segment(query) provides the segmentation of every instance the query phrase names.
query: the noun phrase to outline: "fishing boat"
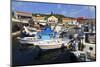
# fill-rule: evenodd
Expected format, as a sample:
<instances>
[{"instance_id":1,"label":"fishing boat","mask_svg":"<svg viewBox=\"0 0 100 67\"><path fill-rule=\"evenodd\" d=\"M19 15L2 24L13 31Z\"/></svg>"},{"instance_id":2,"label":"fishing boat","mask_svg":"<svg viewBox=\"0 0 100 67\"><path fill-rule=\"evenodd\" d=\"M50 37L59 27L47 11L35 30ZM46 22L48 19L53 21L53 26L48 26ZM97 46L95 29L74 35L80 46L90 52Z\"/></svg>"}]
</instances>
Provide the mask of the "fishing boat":
<instances>
[{"instance_id":1,"label":"fishing boat","mask_svg":"<svg viewBox=\"0 0 100 67\"><path fill-rule=\"evenodd\" d=\"M84 50L87 54L87 58L94 60L97 58L95 58L96 56L96 33L94 32L92 33L85 33L85 37L84 35L85 38L83 39L83 43L85 46Z\"/></svg>"},{"instance_id":2,"label":"fishing boat","mask_svg":"<svg viewBox=\"0 0 100 67\"><path fill-rule=\"evenodd\" d=\"M29 32L28 27L24 27L24 29L22 33L23 35L24 33L24 37L21 38L21 37L18 38L20 43L23 44L30 44L39 46L41 49L52 49L61 48L63 46L67 46L67 45L70 40L71 39L63 38L59 38L59 34L51 29L49 26L46 26L42 29L44 30L38 31L35 29L30 29L34 31L30 31Z\"/></svg>"}]
</instances>

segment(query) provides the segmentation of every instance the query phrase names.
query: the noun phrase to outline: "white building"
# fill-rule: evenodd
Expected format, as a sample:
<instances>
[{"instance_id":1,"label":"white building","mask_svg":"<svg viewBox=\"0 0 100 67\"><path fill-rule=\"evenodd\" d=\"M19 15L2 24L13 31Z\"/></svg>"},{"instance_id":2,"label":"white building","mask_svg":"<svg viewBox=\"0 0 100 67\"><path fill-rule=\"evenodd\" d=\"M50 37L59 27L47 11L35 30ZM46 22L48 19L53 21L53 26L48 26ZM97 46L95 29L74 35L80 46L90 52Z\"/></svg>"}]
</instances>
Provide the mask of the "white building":
<instances>
[{"instance_id":1,"label":"white building","mask_svg":"<svg viewBox=\"0 0 100 67\"><path fill-rule=\"evenodd\" d=\"M17 11L16 10L15 15L16 20L20 20L19 21L24 23L28 23L29 19L32 18L32 13L24 12Z\"/></svg>"},{"instance_id":2,"label":"white building","mask_svg":"<svg viewBox=\"0 0 100 67\"><path fill-rule=\"evenodd\" d=\"M50 16L47 20L47 22L52 24L53 23L54 24L58 22L58 18L57 18L54 16Z\"/></svg>"}]
</instances>

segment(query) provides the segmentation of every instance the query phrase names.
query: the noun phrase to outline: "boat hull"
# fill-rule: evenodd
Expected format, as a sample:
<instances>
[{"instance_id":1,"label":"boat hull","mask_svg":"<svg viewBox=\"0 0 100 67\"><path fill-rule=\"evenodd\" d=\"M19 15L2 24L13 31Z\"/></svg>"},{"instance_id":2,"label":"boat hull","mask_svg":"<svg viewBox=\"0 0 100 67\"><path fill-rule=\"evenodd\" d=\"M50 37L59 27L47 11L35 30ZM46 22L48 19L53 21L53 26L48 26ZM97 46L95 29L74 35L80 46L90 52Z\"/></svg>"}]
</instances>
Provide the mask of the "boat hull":
<instances>
[{"instance_id":1,"label":"boat hull","mask_svg":"<svg viewBox=\"0 0 100 67\"><path fill-rule=\"evenodd\" d=\"M42 49L47 49L45 50L50 49L55 49L63 47L66 47L68 42L71 40L66 40L58 39L44 40L34 40L30 39L29 41L29 37L27 41L27 37L25 40L21 39L18 41L22 44L32 44L34 46L38 46Z\"/></svg>"},{"instance_id":2,"label":"boat hull","mask_svg":"<svg viewBox=\"0 0 100 67\"><path fill-rule=\"evenodd\" d=\"M61 43L60 45L38 45L41 49L45 50L54 49L61 48L62 47Z\"/></svg>"}]
</instances>

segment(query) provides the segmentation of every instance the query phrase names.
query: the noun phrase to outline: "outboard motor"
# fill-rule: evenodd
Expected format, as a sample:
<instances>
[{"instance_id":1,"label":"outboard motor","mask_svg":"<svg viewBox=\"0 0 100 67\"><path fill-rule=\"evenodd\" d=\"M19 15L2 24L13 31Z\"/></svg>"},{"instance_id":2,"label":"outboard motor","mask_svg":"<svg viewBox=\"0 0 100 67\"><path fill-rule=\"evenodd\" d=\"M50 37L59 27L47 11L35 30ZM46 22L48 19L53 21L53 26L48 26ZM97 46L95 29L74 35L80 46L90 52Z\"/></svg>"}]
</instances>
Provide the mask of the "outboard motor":
<instances>
[{"instance_id":1,"label":"outboard motor","mask_svg":"<svg viewBox=\"0 0 100 67\"><path fill-rule=\"evenodd\" d=\"M88 26L85 26L84 28L84 32L89 32L89 30Z\"/></svg>"}]
</instances>

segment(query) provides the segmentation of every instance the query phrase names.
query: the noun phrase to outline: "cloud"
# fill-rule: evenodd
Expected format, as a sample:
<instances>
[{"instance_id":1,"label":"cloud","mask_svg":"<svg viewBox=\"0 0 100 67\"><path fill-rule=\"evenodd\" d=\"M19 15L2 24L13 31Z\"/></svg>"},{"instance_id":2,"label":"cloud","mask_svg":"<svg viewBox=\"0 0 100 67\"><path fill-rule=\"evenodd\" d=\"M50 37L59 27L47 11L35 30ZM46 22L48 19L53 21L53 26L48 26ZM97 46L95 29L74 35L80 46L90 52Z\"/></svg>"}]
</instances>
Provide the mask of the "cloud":
<instances>
[{"instance_id":1,"label":"cloud","mask_svg":"<svg viewBox=\"0 0 100 67\"><path fill-rule=\"evenodd\" d=\"M57 9L60 9L61 7L61 5L59 3L57 6Z\"/></svg>"},{"instance_id":2,"label":"cloud","mask_svg":"<svg viewBox=\"0 0 100 67\"><path fill-rule=\"evenodd\" d=\"M23 6L24 8L24 3L22 2L17 2L13 1L12 4L12 10L16 10L16 7L22 7Z\"/></svg>"},{"instance_id":3,"label":"cloud","mask_svg":"<svg viewBox=\"0 0 100 67\"><path fill-rule=\"evenodd\" d=\"M66 15L68 13L65 11L60 12L64 15Z\"/></svg>"},{"instance_id":4,"label":"cloud","mask_svg":"<svg viewBox=\"0 0 100 67\"><path fill-rule=\"evenodd\" d=\"M95 10L95 8L96 7L93 6L89 7L89 10L92 12L96 11Z\"/></svg>"},{"instance_id":5,"label":"cloud","mask_svg":"<svg viewBox=\"0 0 100 67\"><path fill-rule=\"evenodd\" d=\"M78 14L82 14L83 12L83 14L87 12L91 17L94 17L95 13L95 7L93 6L86 6L78 10L76 10L72 9L74 10L69 13L70 16L74 16L74 17L78 15ZM82 15L85 16L86 18L86 15ZM88 16L87 15L87 17L88 17Z\"/></svg>"},{"instance_id":6,"label":"cloud","mask_svg":"<svg viewBox=\"0 0 100 67\"><path fill-rule=\"evenodd\" d=\"M91 16L91 18L95 17L95 8L96 7L93 6L89 7L89 8Z\"/></svg>"},{"instance_id":7,"label":"cloud","mask_svg":"<svg viewBox=\"0 0 100 67\"><path fill-rule=\"evenodd\" d=\"M74 17L79 14L83 12L84 12L85 9L81 9L79 10L74 10L69 12L70 17L71 16L75 16Z\"/></svg>"},{"instance_id":8,"label":"cloud","mask_svg":"<svg viewBox=\"0 0 100 67\"><path fill-rule=\"evenodd\" d=\"M12 2L12 6L20 6L24 5L23 2L14 2L16 1Z\"/></svg>"}]
</instances>

